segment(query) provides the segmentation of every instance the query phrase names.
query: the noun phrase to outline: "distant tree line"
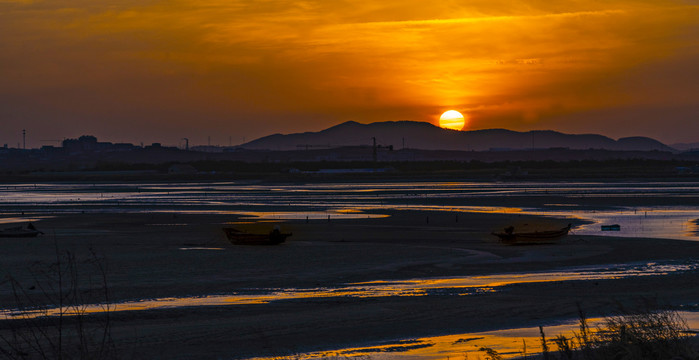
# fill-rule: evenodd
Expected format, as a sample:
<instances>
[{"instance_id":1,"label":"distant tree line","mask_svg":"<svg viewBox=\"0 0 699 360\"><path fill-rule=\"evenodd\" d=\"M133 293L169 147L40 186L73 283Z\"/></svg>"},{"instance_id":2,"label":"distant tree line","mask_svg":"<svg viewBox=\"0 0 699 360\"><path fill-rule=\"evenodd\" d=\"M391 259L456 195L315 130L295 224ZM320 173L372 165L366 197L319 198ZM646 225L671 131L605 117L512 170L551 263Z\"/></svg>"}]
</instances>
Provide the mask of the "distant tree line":
<instances>
[{"instance_id":1,"label":"distant tree line","mask_svg":"<svg viewBox=\"0 0 699 360\"><path fill-rule=\"evenodd\" d=\"M612 177L626 178L635 177L671 177L678 176L677 168L697 165L692 161L670 160L631 159L627 160L518 161L485 162L481 161L440 161L390 162L357 161L275 162L216 161L212 160L154 164L132 164L113 162L100 162L90 171L137 171L154 170L160 173L166 173L173 164L187 164L192 166L198 171L198 175L214 175L240 177L262 177L267 176L302 177L324 169L362 169L383 168L391 171L372 175L382 177L427 176L490 178L501 176L526 179L549 178L579 178Z\"/></svg>"}]
</instances>

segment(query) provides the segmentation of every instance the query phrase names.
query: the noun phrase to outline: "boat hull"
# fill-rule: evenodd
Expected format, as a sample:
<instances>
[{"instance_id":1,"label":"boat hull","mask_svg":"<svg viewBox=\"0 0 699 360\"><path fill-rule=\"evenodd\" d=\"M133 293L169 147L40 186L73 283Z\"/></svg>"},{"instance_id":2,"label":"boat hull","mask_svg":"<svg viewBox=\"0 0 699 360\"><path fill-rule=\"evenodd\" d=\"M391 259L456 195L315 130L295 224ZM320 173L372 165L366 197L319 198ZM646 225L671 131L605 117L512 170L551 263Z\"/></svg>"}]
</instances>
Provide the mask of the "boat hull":
<instances>
[{"instance_id":1,"label":"boat hull","mask_svg":"<svg viewBox=\"0 0 699 360\"><path fill-rule=\"evenodd\" d=\"M618 224L615 224L611 225L601 225L601 231L620 231L620 225Z\"/></svg>"},{"instance_id":2,"label":"boat hull","mask_svg":"<svg viewBox=\"0 0 699 360\"><path fill-rule=\"evenodd\" d=\"M36 230L26 229L19 227L16 228L12 228L0 230L0 238L32 238L36 237L40 234L43 234L43 232Z\"/></svg>"},{"instance_id":3,"label":"boat hull","mask_svg":"<svg viewBox=\"0 0 699 360\"><path fill-rule=\"evenodd\" d=\"M292 235L291 233L270 232L269 234L257 234L249 233L233 228L223 228L224 233L230 242L235 245L277 245L286 241L286 238Z\"/></svg>"},{"instance_id":4,"label":"boat hull","mask_svg":"<svg viewBox=\"0 0 699 360\"><path fill-rule=\"evenodd\" d=\"M544 231L521 233L516 233L513 231L507 231L500 233L491 233L498 237L502 243L513 245L532 244L548 244L557 243L567 235L571 227L571 223L566 227L558 230Z\"/></svg>"}]
</instances>

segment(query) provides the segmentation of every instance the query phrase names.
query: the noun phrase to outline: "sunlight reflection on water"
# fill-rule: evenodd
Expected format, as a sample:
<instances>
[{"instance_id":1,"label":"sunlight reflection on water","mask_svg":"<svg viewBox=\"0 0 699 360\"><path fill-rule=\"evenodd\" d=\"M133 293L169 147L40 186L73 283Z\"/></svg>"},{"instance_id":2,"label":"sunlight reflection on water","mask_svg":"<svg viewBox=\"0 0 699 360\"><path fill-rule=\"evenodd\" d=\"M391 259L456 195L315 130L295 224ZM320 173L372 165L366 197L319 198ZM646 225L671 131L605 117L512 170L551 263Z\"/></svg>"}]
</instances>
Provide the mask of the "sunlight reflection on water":
<instances>
[{"instance_id":1,"label":"sunlight reflection on water","mask_svg":"<svg viewBox=\"0 0 699 360\"><path fill-rule=\"evenodd\" d=\"M538 327L530 327L492 331L429 337L393 341L381 343L375 345L299 354L286 357L277 356L273 358L251 358L257 360L277 359L294 360L321 359L326 358L357 359L383 359L387 360L400 359L426 360L456 358L489 358L481 348L488 347L498 352L504 359L517 358L527 355L531 356L542 352L541 339ZM579 331L579 322L571 321L560 324L544 327L544 331L547 337L547 345L552 349L557 349L552 340L560 334L570 338L574 331ZM679 316L685 320L690 329L699 329L699 312L678 312ZM588 319L588 324L593 330L604 325L604 318Z\"/></svg>"},{"instance_id":2,"label":"sunlight reflection on water","mask_svg":"<svg viewBox=\"0 0 699 360\"><path fill-rule=\"evenodd\" d=\"M19 223L34 222L53 217L51 216L35 216L31 217L14 217L0 218L0 224L10 224Z\"/></svg>"},{"instance_id":3,"label":"sunlight reflection on water","mask_svg":"<svg viewBox=\"0 0 699 360\"><path fill-rule=\"evenodd\" d=\"M647 199L671 197L699 198L699 182L628 182L611 184L592 182L401 182L278 184L271 185L230 182L194 183L100 183L20 184L0 186L0 214L15 218L20 211L31 213L31 218L58 213L93 212L161 212L223 214L241 214L269 220L318 219L330 217L338 219L362 218L380 216L375 214L361 214L367 211L396 210L424 210L553 216L585 219L595 223L576 229L575 233L582 235L609 235L625 237L654 237L699 240L699 232L695 222L699 210L698 206L680 206L618 207L595 210L579 207L576 202L589 197L610 199L630 196ZM530 208L491 206L444 205L448 200L450 204L467 203L468 199L502 197L510 199L553 196L565 201L547 204L542 208ZM600 228L602 224L620 224L621 231L612 233L602 232Z\"/></svg>"},{"instance_id":4,"label":"sunlight reflection on water","mask_svg":"<svg viewBox=\"0 0 699 360\"><path fill-rule=\"evenodd\" d=\"M344 286L301 289L292 288L270 289L247 289L230 294L175 298L148 299L110 304L87 304L80 307L80 312L84 314L104 312L107 308L110 312L121 311L150 310L184 307L264 304L276 301L333 298L360 298L408 296L463 296L495 291L500 287L510 285L532 283L614 279L643 276L659 276L679 272L694 271L699 268L699 262L677 264L667 263L627 264L612 264L605 266L595 266L548 272L503 274L444 278L433 278L392 281L383 280L348 284ZM60 312L58 308L30 311L22 311L15 309L0 310L0 319L9 319L19 317L57 316ZM64 315L70 315L73 309L64 309Z\"/></svg>"}]
</instances>

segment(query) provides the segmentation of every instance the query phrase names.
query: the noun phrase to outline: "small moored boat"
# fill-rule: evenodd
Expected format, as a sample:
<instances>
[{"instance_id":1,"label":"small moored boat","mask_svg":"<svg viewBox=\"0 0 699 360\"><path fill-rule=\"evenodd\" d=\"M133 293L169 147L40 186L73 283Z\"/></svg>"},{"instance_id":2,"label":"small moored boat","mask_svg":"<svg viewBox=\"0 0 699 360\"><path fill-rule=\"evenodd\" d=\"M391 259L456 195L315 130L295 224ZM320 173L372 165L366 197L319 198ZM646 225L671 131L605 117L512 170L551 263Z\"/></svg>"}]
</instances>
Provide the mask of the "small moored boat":
<instances>
[{"instance_id":1,"label":"small moored boat","mask_svg":"<svg viewBox=\"0 0 699 360\"><path fill-rule=\"evenodd\" d=\"M618 224L614 224L610 225L601 225L601 231L620 231L620 225Z\"/></svg>"},{"instance_id":2,"label":"small moored boat","mask_svg":"<svg viewBox=\"0 0 699 360\"><path fill-rule=\"evenodd\" d=\"M491 234L501 239L499 240L506 244L538 244L555 243L567 235L573 225L569 224L565 227L557 230L527 232L515 232L513 225L504 229L504 232L498 233L493 233Z\"/></svg>"},{"instance_id":3,"label":"small moored boat","mask_svg":"<svg viewBox=\"0 0 699 360\"><path fill-rule=\"evenodd\" d=\"M26 228L19 226L4 229L0 231L0 238L31 238L36 237L40 234L44 234L44 233L36 229L32 223L29 223Z\"/></svg>"},{"instance_id":4,"label":"small moored boat","mask_svg":"<svg viewBox=\"0 0 699 360\"><path fill-rule=\"evenodd\" d=\"M286 238L292 235L292 233L281 233L277 227L276 227L270 232L266 234L259 234L251 233L230 227L222 229L231 243L237 245L276 245L285 242Z\"/></svg>"}]
</instances>

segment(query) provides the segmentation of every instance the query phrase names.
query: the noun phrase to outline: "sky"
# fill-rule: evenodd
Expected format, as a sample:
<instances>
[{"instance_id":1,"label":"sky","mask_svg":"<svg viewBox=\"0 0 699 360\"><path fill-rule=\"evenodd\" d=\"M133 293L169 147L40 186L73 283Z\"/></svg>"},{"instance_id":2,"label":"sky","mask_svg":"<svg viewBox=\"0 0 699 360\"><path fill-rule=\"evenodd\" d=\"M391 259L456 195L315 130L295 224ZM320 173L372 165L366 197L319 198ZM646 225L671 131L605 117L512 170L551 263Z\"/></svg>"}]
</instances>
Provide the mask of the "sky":
<instances>
[{"instance_id":1,"label":"sky","mask_svg":"<svg viewBox=\"0 0 699 360\"><path fill-rule=\"evenodd\" d=\"M27 130L27 148L58 144L60 140L91 134L104 141L184 146L184 137L193 145L234 145L270 134L318 131L349 120L364 123L405 120L439 123L439 115L453 108L469 118L465 130L503 128L521 131L549 129L569 133L597 133L613 137L650 136L666 143L699 142L699 1L617 0L472 0L466 1L380 0L0 0L0 143L15 147L22 140L22 128Z\"/></svg>"}]
</instances>

